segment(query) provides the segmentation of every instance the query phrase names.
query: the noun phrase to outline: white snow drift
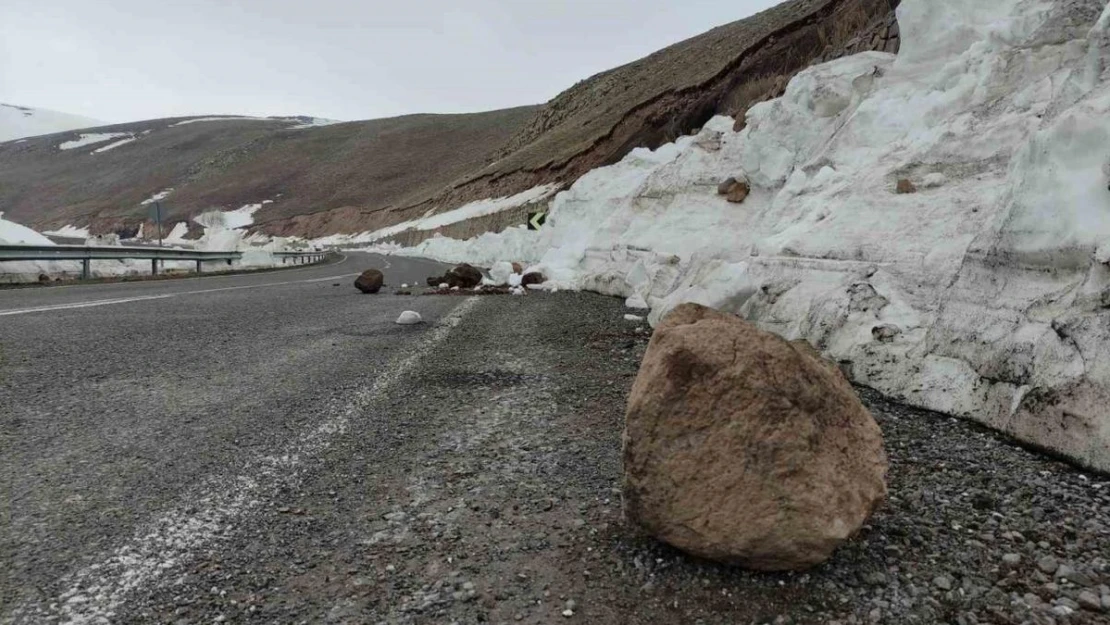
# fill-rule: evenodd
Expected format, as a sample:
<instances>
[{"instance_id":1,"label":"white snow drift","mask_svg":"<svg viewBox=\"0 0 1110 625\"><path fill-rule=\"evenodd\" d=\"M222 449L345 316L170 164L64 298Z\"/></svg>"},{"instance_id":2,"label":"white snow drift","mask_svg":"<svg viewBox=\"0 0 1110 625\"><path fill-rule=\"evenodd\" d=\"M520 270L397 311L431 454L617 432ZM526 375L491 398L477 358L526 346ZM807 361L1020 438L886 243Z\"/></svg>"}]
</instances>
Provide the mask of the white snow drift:
<instances>
[{"instance_id":1,"label":"white snow drift","mask_svg":"<svg viewBox=\"0 0 1110 625\"><path fill-rule=\"evenodd\" d=\"M419 231L428 231L470 219L492 214L542 201L552 196L560 187L556 184L538 186L515 195L501 198L479 200L443 213L433 214L434 209L420 219L404 222L375 231L351 235L334 235L314 240L313 243L320 245L344 245L372 243L410 230Z\"/></svg>"},{"instance_id":2,"label":"white snow drift","mask_svg":"<svg viewBox=\"0 0 1110 625\"><path fill-rule=\"evenodd\" d=\"M679 302L694 301L733 311L790 338L804 337L847 367L855 380L913 404L969 417L1105 470L1110 465L1110 246L1110 9L1097 0L905 0L897 11L904 43L899 57L871 52L807 69L793 79L783 97L751 108L746 130L735 134L728 119L716 119L698 134L652 152L639 149L614 166L593 171L554 199L548 225L538 234L518 228L461 242L438 237L403 253L486 265L505 260L528 261L552 278L552 287L589 289L629 297L631 304L650 304L652 324ZM753 192L741 206L716 196L717 182L746 174ZM919 193L894 194L899 177L914 181Z\"/></svg>"}]
</instances>

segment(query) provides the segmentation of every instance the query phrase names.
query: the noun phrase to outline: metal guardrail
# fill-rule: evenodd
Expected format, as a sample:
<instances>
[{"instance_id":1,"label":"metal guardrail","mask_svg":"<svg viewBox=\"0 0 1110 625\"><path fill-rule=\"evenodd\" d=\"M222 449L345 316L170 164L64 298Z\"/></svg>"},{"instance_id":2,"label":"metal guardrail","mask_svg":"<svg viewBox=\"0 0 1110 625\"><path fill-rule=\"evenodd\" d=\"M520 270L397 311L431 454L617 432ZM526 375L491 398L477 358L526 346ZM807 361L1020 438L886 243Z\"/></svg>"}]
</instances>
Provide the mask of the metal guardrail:
<instances>
[{"instance_id":1,"label":"metal guardrail","mask_svg":"<svg viewBox=\"0 0 1110 625\"><path fill-rule=\"evenodd\" d=\"M243 253L238 251L206 251L159 247L141 247L56 245L46 246L1 244L0 249L0 261L60 261L73 260L82 262L82 279L90 278L91 260L150 259L153 276L159 274L159 261L195 261L197 273L201 273L203 262L224 261L229 265L242 257ZM328 253L323 251L272 251L272 255L282 259L283 264L290 260L296 263L316 262L323 259Z\"/></svg>"}]
</instances>

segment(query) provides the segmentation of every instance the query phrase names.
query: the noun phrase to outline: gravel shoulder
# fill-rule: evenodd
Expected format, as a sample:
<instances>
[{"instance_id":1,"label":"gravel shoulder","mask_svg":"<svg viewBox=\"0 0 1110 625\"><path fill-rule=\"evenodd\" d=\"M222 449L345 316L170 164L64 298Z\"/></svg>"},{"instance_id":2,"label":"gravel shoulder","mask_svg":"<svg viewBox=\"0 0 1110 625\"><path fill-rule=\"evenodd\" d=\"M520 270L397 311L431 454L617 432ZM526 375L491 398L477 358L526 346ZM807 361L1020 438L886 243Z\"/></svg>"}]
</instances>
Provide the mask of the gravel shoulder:
<instances>
[{"instance_id":1,"label":"gravel shoulder","mask_svg":"<svg viewBox=\"0 0 1110 625\"><path fill-rule=\"evenodd\" d=\"M277 480L250 513L169 570L162 585L131 594L117 622L540 623L1106 623L1110 603L1110 481L1036 454L969 423L888 403L866 391L861 392L883 429L891 462L890 500L858 537L823 566L801 574L753 574L688 558L634 532L620 522L620 436L625 400L649 337L645 327L624 321L620 301L593 295L563 293L479 298L452 331L382 394L362 405L342 436L294 473ZM357 346L358 336L341 339Z\"/></svg>"}]
</instances>

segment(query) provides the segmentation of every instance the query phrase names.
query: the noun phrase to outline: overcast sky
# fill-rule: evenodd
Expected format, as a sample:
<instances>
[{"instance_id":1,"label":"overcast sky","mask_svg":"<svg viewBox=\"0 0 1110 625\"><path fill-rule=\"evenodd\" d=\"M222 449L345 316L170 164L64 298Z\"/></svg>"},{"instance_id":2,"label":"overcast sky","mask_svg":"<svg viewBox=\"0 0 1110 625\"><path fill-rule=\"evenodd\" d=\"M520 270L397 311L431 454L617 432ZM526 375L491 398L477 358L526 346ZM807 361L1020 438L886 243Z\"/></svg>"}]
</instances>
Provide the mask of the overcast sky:
<instances>
[{"instance_id":1,"label":"overcast sky","mask_svg":"<svg viewBox=\"0 0 1110 625\"><path fill-rule=\"evenodd\" d=\"M580 79L646 55L668 45L776 4L774 0L21 0L0 0L0 102L46 108L113 122L196 114L307 115L346 120L365 119L419 112L469 112L544 102Z\"/></svg>"}]
</instances>

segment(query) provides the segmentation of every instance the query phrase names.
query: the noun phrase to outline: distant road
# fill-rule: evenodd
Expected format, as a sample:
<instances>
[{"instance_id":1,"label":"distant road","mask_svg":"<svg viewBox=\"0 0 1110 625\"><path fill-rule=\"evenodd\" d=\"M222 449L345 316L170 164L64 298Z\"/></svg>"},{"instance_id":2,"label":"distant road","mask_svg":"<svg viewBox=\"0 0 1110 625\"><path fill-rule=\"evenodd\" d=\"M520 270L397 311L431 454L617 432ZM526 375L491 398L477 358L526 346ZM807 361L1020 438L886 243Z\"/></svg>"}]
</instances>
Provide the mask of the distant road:
<instances>
[{"instance_id":1,"label":"distant road","mask_svg":"<svg viewBox=\"0 0 1110 625\"><path fill-rule=\"evenodd\" d=\"M253 301L270 298L274 293L249 294L253 289L294 289L298 296L339 283L347 295L354 294L353 279L367 268L383 269L387 277L387 291L404 283L424 284L428 275L445 273L448 266L423 259L381 256L357 252L346 252L340 262L295 269L224 276L215 275L168 280L91 284L76 284L38 288L0 290L0 317L74 308L98 307L159 299L172 300L174 306L189 306L202 302L227 303L238 299L227 299L227 293L239 291L244 298Z\"/></svg>"}]
</instances>

